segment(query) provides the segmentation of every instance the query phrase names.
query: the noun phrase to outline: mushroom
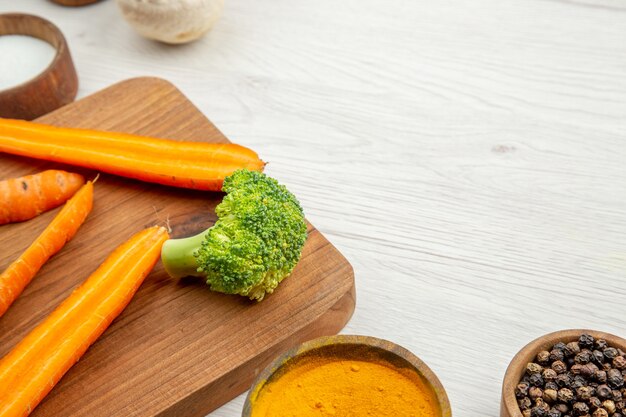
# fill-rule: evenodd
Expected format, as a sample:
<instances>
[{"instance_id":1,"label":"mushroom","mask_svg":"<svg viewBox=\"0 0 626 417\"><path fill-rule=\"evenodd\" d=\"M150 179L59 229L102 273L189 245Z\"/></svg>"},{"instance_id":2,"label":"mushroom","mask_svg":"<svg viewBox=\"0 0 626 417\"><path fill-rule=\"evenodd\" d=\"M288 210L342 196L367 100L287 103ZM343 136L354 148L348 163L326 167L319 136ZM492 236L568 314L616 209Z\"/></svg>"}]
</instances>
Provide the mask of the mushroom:
<instances>
[{"instance_id":1,"label":"mushroom","mask_svg":"<svg viewBox=\"0 0 626 417\"><path fill-rule=\"evenodd\" d=\"M210 30L221 14L224 4L224 0L116 0L125 19L139 34L145 37L172 44L186 43L197 39Z\"/></svg>"}]
</instances>

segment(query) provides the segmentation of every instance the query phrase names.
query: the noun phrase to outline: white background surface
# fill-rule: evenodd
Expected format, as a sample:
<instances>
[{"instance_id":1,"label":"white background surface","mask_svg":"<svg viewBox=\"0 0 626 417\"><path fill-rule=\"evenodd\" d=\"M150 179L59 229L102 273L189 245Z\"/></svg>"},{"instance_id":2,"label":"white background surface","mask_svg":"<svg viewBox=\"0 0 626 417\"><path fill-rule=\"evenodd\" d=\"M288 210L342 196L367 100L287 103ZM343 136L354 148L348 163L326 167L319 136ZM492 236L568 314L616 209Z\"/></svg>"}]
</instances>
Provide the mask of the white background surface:
<instances>
[{"instance_id":1,"label":"white background surface","mask_svg":"<svg viewBox=\"0 0 626 417\"><path fill-rule=\"evenodd\" d=\"M274 0L268 1L226 0L225 13L212 32L199 42L174 48L139 38L122 18L113 0L78 9L63 8L42 0L0 0L0 11L27 11L51 19L66 34L80 77L79 98L126 78L147 75L165 77L181 89L231 140L253 148L270 164L266 171L288 185L301 200L309 219L342 251L355 267L358 307L344 333L373 335L402 344L426 361L447 388L455 417L498 417L501 380L508 362L525 343L547 332L563 328L586 327L626 335L626 2L621 0ZM243 395L210 415L214 417L239 416Z\"/></svg>"}]
</instances>

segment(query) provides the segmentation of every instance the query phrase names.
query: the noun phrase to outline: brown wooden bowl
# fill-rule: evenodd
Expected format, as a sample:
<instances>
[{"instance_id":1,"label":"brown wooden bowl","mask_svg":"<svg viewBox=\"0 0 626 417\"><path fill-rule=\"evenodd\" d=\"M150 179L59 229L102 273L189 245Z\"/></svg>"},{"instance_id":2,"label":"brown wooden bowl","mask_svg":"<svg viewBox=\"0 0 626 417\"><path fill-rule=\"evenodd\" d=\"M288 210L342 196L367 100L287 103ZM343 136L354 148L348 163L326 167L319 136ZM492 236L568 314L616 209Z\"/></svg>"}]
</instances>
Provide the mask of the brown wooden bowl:
<instances>
[{"instance_id":1,"label":"brown wooden bowl","mask_svg":"<svg viewBox=\"0 0 626 417\"><path fill-rule=\"evenodd\" d=\"M94 3L99 1L101 0L52 0L53 2L64 6L75 7L82 6Z\"/></svg>"},{"instance_id":2,"label":"brown wooden bowl","mask_svg":"<svg viewBox=\"0 0 626 417\"><path fill-rule=\"evenodd\" d=\"M34 78L16 86L0 91L0 117L32 120L73 101L77 93L78 81L76 72L66 40L60 30L50 22L37 16L17 13L0 14L0 35L26 35L38 38L51 44L56 50L56 54L49 66L41 73Z\"/></svg>"},{"instance_id":3,"label":"brown wooden bowl","mask_svg":"<svg viewBox=\"0 0 626 417\"><path fill-rule=\"evenodd\" d=\"M345 335L332 336L317 338L294 348L284 353L277 358L260 373L254 381L245 401L242 417L250 417L255 397L262 391L265 384L280 376L300 361L316 357L340 358L346 360L373 360L385 362L399 369L409 369L422 379L431 389L438 402L441 412L441 417L452 417L451 407L445 390L438 378L429 367L416 356L404 348L389 341L367 336Z\"/></svg>"},{"instance_id":4,"label":"brown wooden bowl","mask_svg":"<svg viewBox=\"0 0 626 417\"><path fill-rule=\"evenodd\" d=\"M542 350L550 350L554 344L561 342L568 343L577 340L584 333L590 334L597 339L605 339L612 346L626 351L626 340L614 335L607 333L593 330L583 329L568 329L547 334L534 340L522 348L514 357L510 363L505 373L502 389L501 406L500 417L524 417L518 406L514 391L516 386L519 382L524 374L527 363L533 362L538 352Z\"/></svg>"}]
</instances>

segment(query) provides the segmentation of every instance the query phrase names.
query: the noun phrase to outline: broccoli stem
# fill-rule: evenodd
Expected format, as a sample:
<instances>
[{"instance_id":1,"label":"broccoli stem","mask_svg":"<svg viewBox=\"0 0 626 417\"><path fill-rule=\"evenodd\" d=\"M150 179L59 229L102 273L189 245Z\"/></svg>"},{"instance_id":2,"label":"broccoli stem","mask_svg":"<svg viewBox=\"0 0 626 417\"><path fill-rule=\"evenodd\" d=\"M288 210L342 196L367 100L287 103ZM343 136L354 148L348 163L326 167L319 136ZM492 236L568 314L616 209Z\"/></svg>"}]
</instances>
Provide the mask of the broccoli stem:
<instances>
[{"instance_id":1,"label":"broccoli stem","mask_svg":"<svg viewBox=\"0 0 626 417\"><path fill-rule=\"evenodd\" d=\"M174 278L181 278L187 276L204 276L204 273L198 271L198 266L195 254L201 245L210 229L208 229L199 234L186 238L174 239L170 239L165 242L162 248L161 255L161 261L167 273Z\"/></svg>"}]
</instances>

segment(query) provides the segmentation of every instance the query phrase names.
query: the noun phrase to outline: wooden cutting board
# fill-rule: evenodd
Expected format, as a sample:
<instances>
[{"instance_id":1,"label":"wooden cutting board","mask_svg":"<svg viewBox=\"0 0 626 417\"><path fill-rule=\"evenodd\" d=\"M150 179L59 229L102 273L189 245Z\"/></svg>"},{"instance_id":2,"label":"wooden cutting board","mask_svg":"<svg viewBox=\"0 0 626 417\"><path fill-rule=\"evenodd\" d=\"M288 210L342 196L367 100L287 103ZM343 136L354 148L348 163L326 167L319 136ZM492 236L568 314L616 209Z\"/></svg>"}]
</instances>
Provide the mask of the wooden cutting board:
<instances>
[{"instance_id":1,"label":"wooden cutting board","mask_svg":"<svg viewBox=\"0 0 626 417\"><path fill-rule=\"evenodd\" d=\"M310 224L309 235L300 261L293 274L260 304L239 296L231 296L210 292L202 281L193 279L171 280L159 263L145 281L131 303L34 411L31 416L107 416L203 416L247 389L257 373L279 353L303 341L319 336L337 333L351 317L355 304L354 278L350 263ZM105 259L111 250L140 229L156 224L170 226L173 238L196 234L215 222L214 210L223 194L176 189L102 174L95 185L94 209L74 239L48 262L0 321L0 356L5 354L50 312ZM159 78L139 78L122 82L43 117L39 121L51 124L125 132L186 140L224 142L228 139L173 86ZM0 226L0 270L4 268L22 252L57 213L56 209L27 222ZM30 174L46 168L63 166L0 153L0 179ZM92 179L96 173L65 166Z\"/></svg>"}]
</instances>

